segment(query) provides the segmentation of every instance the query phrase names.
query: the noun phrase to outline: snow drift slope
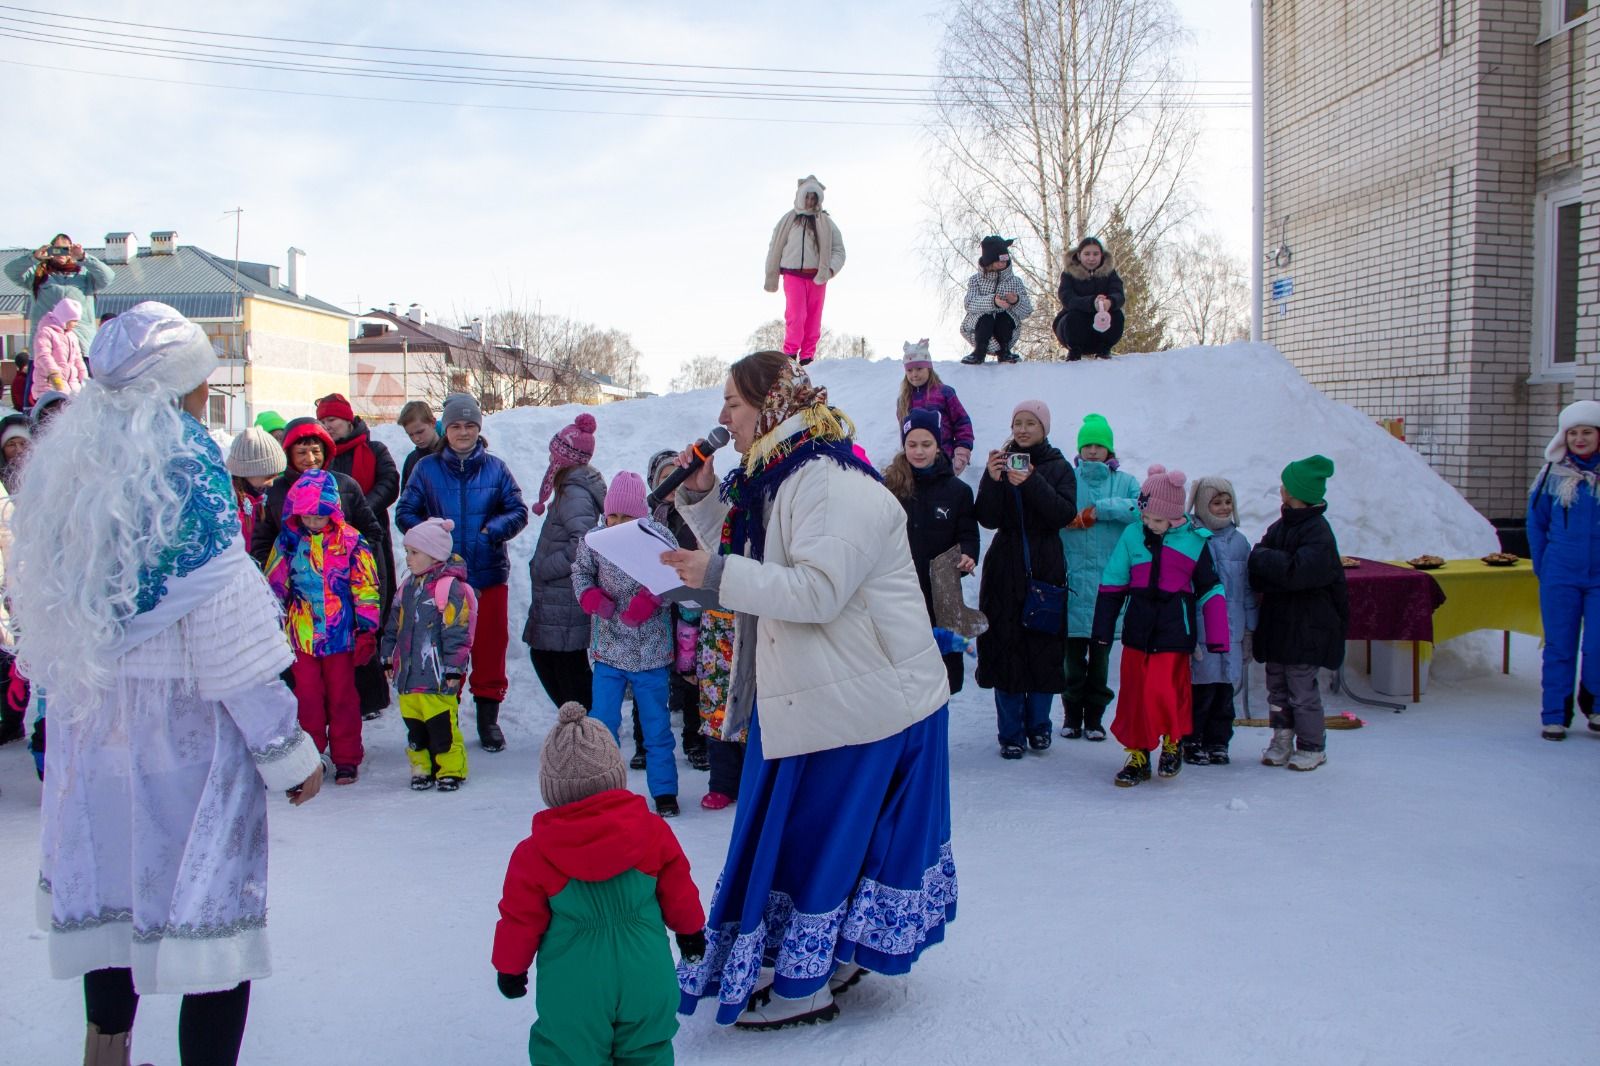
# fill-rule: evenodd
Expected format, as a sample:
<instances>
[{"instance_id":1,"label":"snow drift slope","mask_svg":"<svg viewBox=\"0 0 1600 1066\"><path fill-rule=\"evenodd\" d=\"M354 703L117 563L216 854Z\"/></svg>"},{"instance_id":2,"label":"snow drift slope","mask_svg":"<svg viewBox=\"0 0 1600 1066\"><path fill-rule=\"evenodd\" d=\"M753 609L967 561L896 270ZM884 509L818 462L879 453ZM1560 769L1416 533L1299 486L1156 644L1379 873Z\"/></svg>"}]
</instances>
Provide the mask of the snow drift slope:
<instances>
[{"instance_id":1,"label":"snow drift slope","mask_svg":"<svg viewBox=\"0 0 1600 1066\"><path fill-rule=\"evenodd\" d=\"M1316 452L1333 458L1337 471L1329 486L1329 515L1344 553L1382 559L1406 558L1425 553L1464 558L1498 550L1493 527L1417 455L1353 408L1322 396L1272 346L1241 343L1086 363L967 367L956 363L937 363L939 377L956 389L975 422L977 461L1007 438L1011 410L1020 399L1042 398L1052 410L1052 440L1070 455L1084 414L1103 413L1115 430L1122 467L1139 478L1154 461L1197 475L1222 475L1232 479L1238 492L1242 528L1255 541L1279 512L1279 474L1287 461ZM598 407L595 464L608 479L622 469L643 472L650 453L665 447L681 448L716 423L721 392L706 390ZM881 469L899 447L895 406L903 371L900 362L844 360L814 363L811 375L856 422L860 441ZM526 408L489 416L485 428L493 452L508 460L531 505L547 466L549 438L576 415L577 408ZM532 528L512 543L513 557L525 565L536 539L537 518ZM411 447L396 426L375 431L402 458ZM512 598L527 607L527 580L512 579ZM721 471L731 467L733 452L718 456ZM974 468L965 477L975 487L979 473Z\"/></svg>"}]
</instances>

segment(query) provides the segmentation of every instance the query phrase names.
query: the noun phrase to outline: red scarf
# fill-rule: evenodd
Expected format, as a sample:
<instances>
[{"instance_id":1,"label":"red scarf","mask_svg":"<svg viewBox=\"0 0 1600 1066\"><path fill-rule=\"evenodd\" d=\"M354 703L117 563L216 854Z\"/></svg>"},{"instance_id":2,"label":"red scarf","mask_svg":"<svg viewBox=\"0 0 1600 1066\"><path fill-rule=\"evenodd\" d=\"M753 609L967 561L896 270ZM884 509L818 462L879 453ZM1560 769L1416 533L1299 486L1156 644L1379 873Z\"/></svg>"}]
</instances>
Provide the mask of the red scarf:
<instances>
[{"instance_id":1,"label":"red scarf","mask_svg":"<svg viewBox=\"0 0 1600 1066\"><path fill-rule=\"evenodd\" d=\"M371 492L375 481L375 455L368 443L369 431L363 430L334 445L334 456L352 455L350 475L360 486L364 494Z\"/></svg>"}]
</instances>

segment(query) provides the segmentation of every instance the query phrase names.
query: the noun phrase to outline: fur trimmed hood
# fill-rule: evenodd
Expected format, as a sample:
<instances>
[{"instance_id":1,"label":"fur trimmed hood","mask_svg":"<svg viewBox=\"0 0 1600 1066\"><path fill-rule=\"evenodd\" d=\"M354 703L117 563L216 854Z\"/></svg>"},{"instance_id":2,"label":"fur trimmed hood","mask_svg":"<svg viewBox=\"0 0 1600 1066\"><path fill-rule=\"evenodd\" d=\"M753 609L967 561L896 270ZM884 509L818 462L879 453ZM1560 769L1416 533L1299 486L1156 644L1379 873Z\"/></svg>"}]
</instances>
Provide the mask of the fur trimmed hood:
<instances>
[{"instance_id":1,"label":"fur trimmed hood","mask_svg":"<svg viewBox=\"0 0 1600 1066\"><path fill-rule=\"evenodd\" d=\"M1106 277L1115 272L1114 258L1108 250L1103 250L1103 256L1100 265L1091 271L1078 260L1076 251L1070 256L1064 268L1064 272L1074 279L1080 281L1089 279Z\"/></svg>"}]
</instances>

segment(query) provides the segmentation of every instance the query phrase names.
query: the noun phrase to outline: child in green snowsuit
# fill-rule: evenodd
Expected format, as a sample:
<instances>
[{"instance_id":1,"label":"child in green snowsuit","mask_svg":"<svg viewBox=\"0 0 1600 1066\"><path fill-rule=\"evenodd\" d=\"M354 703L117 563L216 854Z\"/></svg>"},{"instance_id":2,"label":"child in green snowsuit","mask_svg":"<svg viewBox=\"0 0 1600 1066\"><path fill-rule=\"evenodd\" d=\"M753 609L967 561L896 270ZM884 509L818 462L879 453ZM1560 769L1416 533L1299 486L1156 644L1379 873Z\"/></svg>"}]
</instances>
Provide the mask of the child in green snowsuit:
<instances>
[{"instance_id":1,"label":"child in green snowsuit","mask_svg":"<svg viewBox=\"0 0 1600 1066\"><path fill-rule=\"evenodd\" d=\"M516 846L508 864L492 958L502 995L515 999L527 994L529 968L537 954L536 1018L529 1039L530 1063L671 1064L679 996L673 958L661 929L671 927L686 962L705 954L704 913L685 855L667 823L650 811L643 797L627 791L625 762L609 730L574 702L564 705L541 751L540 786L547 808L534 816L531 835Z\"/></svg>"}]
</instances>

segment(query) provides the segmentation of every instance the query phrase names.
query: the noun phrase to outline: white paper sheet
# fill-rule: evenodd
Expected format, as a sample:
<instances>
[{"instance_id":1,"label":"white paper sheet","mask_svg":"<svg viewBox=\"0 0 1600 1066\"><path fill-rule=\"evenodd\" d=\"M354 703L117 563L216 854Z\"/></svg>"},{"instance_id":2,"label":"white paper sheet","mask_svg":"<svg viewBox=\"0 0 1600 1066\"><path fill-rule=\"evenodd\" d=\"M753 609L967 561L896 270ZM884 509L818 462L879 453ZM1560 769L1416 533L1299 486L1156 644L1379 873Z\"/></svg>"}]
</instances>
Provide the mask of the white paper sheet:
<instances>
[{"instance_id":1,"label":"white paper sheet","mask_svg":"<svg viewBox=\"0 0 1600 1066\"><path fill-rule=\"evenodd\" d=\"M662 552L673 550L673 546L639 522L633 521L615 526L593 529L584 538L591 549L621 569L657 597L684 584L672 568L660 562Z\"/></svg>"}]
</instances>

